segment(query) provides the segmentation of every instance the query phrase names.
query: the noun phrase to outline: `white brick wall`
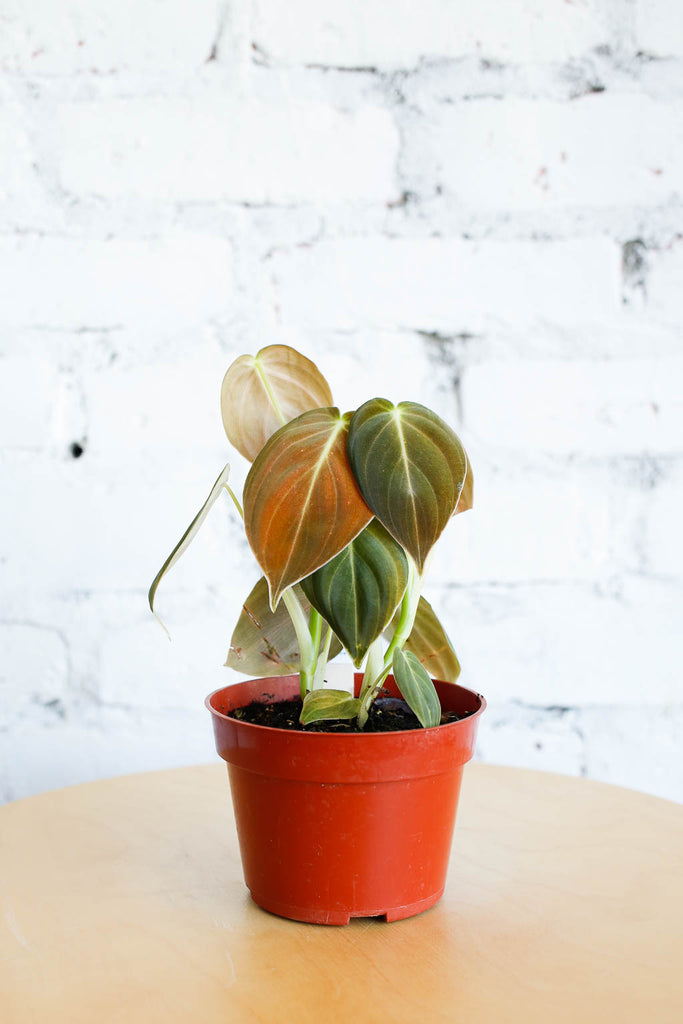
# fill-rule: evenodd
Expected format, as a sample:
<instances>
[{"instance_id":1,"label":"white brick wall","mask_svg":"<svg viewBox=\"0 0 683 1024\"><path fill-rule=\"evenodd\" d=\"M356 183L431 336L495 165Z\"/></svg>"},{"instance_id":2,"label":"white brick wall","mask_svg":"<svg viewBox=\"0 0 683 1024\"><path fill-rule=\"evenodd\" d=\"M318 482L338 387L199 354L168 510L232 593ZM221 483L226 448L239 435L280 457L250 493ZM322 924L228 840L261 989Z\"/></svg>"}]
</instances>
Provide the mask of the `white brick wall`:
<instances>
[{"instance_id":1,"label":"white brick wall","mask_svg":"<svg viewBox=\"0 0 683 1024\"><path fill-rule=\"evenodd\" d=\"M587 2L568 4L562 0L510 0L502 6L495 0L427 0L419 5L406 0L392 4L371 0L358 5L345 3L341 0L300 0L284 5L275 0L256 0L255 37L260 47L275 59L295 63L330 65L350 68L367 66L412 67L422 58L457 58L473 53L490 60L522 62L566 60L608 41L599 3Z\"/></svg>"},{"instance_id":2,"label":"white brick wall","mask_svg":"<svg viewBox=\"0 0 683 1024\"><path fill-rule=\"evenodd\" d=\"M133 10L128 4L112 4L103 0L33 0L29 6L20 0L3 0L0 22L0 63L10 71L28 75L119 74L124 71L142 71L153 74L183 71L201 65L209 57L215 37L220 28L223 6L219 0L136 0Z\"/></svg>"},{"instance_id":3,"label":"white brick wall","mask_svg":"<svg viewBox=\"0 0 683 1024\"><path fill-rule=\"evenodd\" d=\"M611 241L601 238L547 242L467 241L437 238L413 239L369 238L326 241L274 256L271 265L276 304L284 323L343 329L396 326L440 332L483 331L502 324L523 329L540 324L587 324L612 318L618 313L619 251Z\"/></svg>"},{"instance_id":4,"label":"white brick wall","mask_svg":"<svg viewBox=\"0 0 683 1024\"><path fill-rule=\"evenodd\" d=\"M683 56L683 22L679 5L671 0L637 0L637 41L639 49L650 55L661 57Z\"/></svg>"},{"instance_id":5,"label":"white brick wall","mask_svg":"<svg viewBox=\"0 0 683 1024\"><path fill-rule=\"evenodd\" d=\"M227 241L183 234L151 239L115 239L53 238L17 236L0 241L0 278L3 284L3 301L0 310L0 323L9 326L15 325L77 328L114 327L129 323L169 328L181 322L191 324L224 314L228 307L231 282L231 247Z\"/></svg>"},{"instance_id":6,"label":"white brick wall","mask_svg":"<svg viewBox=\"0 0 683 1024\"><path fill-rule=\"evenodd\" d=\"M284 97L278 106L252 100L129 99L64 105L58 116L60 146L59 177L65 191L79 195L134 196L150 201L167 201L285 203L294 201L318 203L360 200L389 201L396 198L395 168L399 133L388 112L369 106L354 112L343 112L321 103L301 103L295 106Z\"/></svg>"},{"instance_id":7,"label":"white brick wall","mask_svg":"<svg viewBox=\"0 0 683 1024\"><path fill-rule=\"evenodd\" d=\"M460 432L475 465L475 510L454 521L434 555L427 591L460 652L464 681L490 699L478 753L487 760L586 775L681 799L683 551L679 518L683 493L683 22L676 0L427 0L422 5L260 0L139 0L134 9L97 0L4 0L0 14L0 526L0 800L109 774L212 759L212 740L202 697L229 678L223 665L236 612L258 574L229 503L216 507L199 541L160 590L157 604L174 637L171 645L146 609L146 587L231 455L219 419L221 375L236 355L278 341L295 345L320 364L344 410L376 394L424 401ZM247 467L234 456L233 478L239 490Z\"/></svg>"},{"instance_id":8,"label":"white brick wall","mask_svg":"<svg viewBox=\"0 0 683 1024\"><path fill-rule=\"evenodd\" d=\"M443 105L431 120L418 125L406 148L409 160L412 146L417 150L418 175L427 156L434 182L452 194L452 201L459 205L498 210L650 206L680 200L683 178L683 101L664 102L630 91L612 93L605 91L562 102L514 97L473 100L467 104Z\"/></svg>"}]
</instances>

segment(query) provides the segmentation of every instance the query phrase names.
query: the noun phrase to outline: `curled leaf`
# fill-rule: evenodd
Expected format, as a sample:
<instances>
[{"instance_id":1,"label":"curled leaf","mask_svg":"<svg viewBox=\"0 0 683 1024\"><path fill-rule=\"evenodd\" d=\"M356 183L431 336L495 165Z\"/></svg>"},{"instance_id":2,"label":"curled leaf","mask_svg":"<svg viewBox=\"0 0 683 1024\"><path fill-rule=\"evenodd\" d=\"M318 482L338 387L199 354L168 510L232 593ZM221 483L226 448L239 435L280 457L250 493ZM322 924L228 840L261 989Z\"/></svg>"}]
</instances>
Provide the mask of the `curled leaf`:
<instances>
[{"instance_id":1,"label":"curled leaf","mask_svg":"<svg viewBox=\"0 0 683 1024\"><path fill-rule=\"evenodd\" d=\"M385 629L402 597L408 580L408 563L404 551L377 520L373 519L340 553L310 576L301 581L301 586L309 601L332 627L357 666L361 664L370 645Z\"/></svg>"},{"instance_id":2,"label":"curled leaf","mask_svg":"<svg viewBox=\"0 0 683 1024\"><path fill-rule=\"evenodd\" d=\"M310 410L279 429L268 441L253 463L245 483L244 494L245 527L248 540L268 582L272 609L276 608L283 590L310 575L340 552L372 520L372 513L364 501L351 470L346 453L347 417L340 415L337 408Z\"/></svg>"},{"instance_id":3,"label":"curled leaf","mask_svg":"<svg viewBox=\"0 0 683 1024\"><path fill-rule=\"evenodd\" d=\"M260 350L256 356L243 355L232 363L224 377L221 390L221 413L227 436L236 449L250 461L254 459L269 437L281 426L307 410L334 405L329 385L314 363L295 350L286 345L271 345Z\"/></svg>"},{"instance_id":4,"label":"curled leaf","mask_svg":"<svg viewBox=\"0 0 683 1024\"><path fill-rule=\"evenodd\" d=\"M154 602L157 589L163 577L178 560L193 540L224 487L227 487L230 469L229 465L226 465L218 476L205 502L185 532L164 563L151 584L148 595L149 607L166 632L166 628L156 614L154 607Z\"/></svg>"},{"instance_id":5,"label":"curled leaf","mask_svg":"<svg viewBox=\"0 0 683 1024\"><path fill-rule=\"evenodd\" d=\"M366 502L380 521L413 558L421 573L428 554L458 505L467 475L467 456L457 436L439 416L418 403L404 402L396 406L384 399L377 398L367 402L354 413L350 422L347 449L353 471Z\"/></svg>"},{"instance_id":6,"label":"curled leaf","mask_svg":"<svg viewBox=\"0 0 683 1024\"><path fill-rule=\"evenodd\" d=\"M393 659L393 672L396 683L401 694L424 728L434 727L440 724L441 718L441 708L439 698L431 678L414 654L409 652L405 653L398 647L394 652Z\"/></svg>"}]
</instances>

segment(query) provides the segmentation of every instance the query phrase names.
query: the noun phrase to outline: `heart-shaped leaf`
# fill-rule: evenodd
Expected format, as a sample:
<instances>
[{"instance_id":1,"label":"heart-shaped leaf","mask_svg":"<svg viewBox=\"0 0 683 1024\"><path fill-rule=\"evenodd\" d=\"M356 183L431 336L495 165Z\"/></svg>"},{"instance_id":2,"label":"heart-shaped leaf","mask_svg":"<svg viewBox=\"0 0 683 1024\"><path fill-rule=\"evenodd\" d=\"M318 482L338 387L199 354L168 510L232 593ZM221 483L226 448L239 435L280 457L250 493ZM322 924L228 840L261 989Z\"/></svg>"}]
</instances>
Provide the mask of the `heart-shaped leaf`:
<instances>
[{"instance_id":1,"label":"heart-shaped leaf","mask_svg":"<svg viewBox=\"0 0 683 1024\"><path fill-rule=\"evenodd\" d=\"M221 390L221 412L227 436L236 449L250 461L254 459L269 437L282 425L309 409L332 406L333 400L329 385L313 362L287 345L271 345L260 350L256 356L243 355L232 363L224 377Z\"/></svg>"},{"instance_id":2,"label":"heart-shaped leaf","mask_svg":"<svg viewBox=\"0 0 683 1024\"><path fill-rule=\"evenodd\" d=\"M279 429L268 441L253 463L244 486L244 513L247 538L268 582L271 606L274 610L284 590L310 575L340 552L372 520L372 513L364 501L350 467L346 452L348 417L342 416L336 408L310 410Z\"/></svg>"},{"instance_id":3,"label":"heart-shaped leaf","mask_svg":"<svg viewBox=\"0 0 683 1024\"><path fill-rule=\"evenodd\" d=\"M425 668L432 678L455 683L461 671L458 659L448 637L432 607L426 599L420 597L417 611L410 635L405 645L405 650L414 654ZM390 639L391 627L384 634ZM395 616L392 625L397 621Z\"/></svg>"},{"instance_id":4,"label":"heart-shaped leaf","mask_svg":"<svg viewBox=\"0 0 683 1024\"><path fill-rule=\"evenodd\" d=\"M351 719L357 716L360 705L360 700L351 696L347 691L328 689L317 689L307 693L304 699L300 720L303 725L307 725L317 721L326 720Z\"/></svg>"},{"instance_id":5,"label":"heart-shaped leaf","mask_svg":"<svg viewBox=\"0 0 683 1024\"><path fill-rule=\"evenodd\" d=\"M205 502L180 539L164 563L151 584L148 594L149 607L164 629L168 632L156 613L154 607L156 592L163 577L179 559L195 537L211 509L220 495L224 487L228 490L228 482L230 466L226 465L217 478Z\"/></svg>"},{"instance_id":6,"label":"heart-shaped leaf","mask_svg":"<svg viewBox=\"0 0 683 1024\"><path fill-rule=\"evenodd\" d=\"M350 462L364 498L377 517L413 558L421 573L428 554L458 505L467 474L467 456L457 436L439 416L418 403L404 402L396 406L384 399L377 398L367 402L353 414L350 423L347 447Z\"/></svg>"},{"instance_id":7,"label":"heart-shaped leaf","mask_svg":"<svg viewBox=\"0 0 683 1024\"><path fill-rule=\"evenodd\" d=\"M240 616L233 632L226 666L250 676L285 675L294 674L300 671L300 653L296 633L287 609L281 603L275 612L270 610L267 581L262 576L244 603ZM310 606L300 586L294 586L294 590L305 614L309 614ZM329 658L334 658L343 648L337 637L332 636Z\"/></svg>"},{"instance_id":8,"label":"heart-shaped leaf","mask_svg":"<svg viewBox=\"0 0 683 1024\"><path fill-rule=\"evenodd\" d=\"M424 728L434 727L440 724L441 718L441 708L439 698L433 683L427 672L415 655L409 652L405 653L398 647L394 652L393 659L393 672L396 683L403 698L417 717Z\"/></svg>"},{"instance_id":9,"label":"heart-shaped leaf","mask_svg":"<svg viewBox=\"0 0 683 1024\"><path fill-rule=\"evenodd\" d=\"M331 626L358 668L371 644L381 634L392 617L404 593L408 578L408 563L403 549L377 520L373 519L367 527L334 558L300 583L308 600Z\"/></svg>"}]
</instances>

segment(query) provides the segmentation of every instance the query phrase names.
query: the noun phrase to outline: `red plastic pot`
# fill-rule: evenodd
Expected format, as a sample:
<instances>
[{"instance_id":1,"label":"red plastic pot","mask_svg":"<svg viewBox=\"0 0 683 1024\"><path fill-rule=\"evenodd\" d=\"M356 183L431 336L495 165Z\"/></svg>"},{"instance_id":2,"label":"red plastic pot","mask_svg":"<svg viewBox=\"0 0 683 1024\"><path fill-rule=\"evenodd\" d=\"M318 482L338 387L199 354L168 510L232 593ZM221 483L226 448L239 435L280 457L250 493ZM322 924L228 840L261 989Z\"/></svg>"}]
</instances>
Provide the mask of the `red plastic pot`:
<instances>
[{"instance_id":1,"label":"red plastic pot","mask_svg":"<svg viewBox=\"0 0 683 1024\"><path fill-rule=\"evenodd\" d=\"M227 713L254 700L273 701L299 695L298 675L251 680L215 691L205 701L212 715L217 751L227 761L245 881L257 905L280 916L310 923L343 925L352 917L381 916L390 922L415 915L435 904L443 893L463 767L472 755L478 720L485 707L484 697L454 684L435 683L444 711L471 712L465 719L433 728L386 733L348 734L295 731L259 726L228 717ZM391 676L385 687L398 695Z\"/></svg>"}]
</instances>

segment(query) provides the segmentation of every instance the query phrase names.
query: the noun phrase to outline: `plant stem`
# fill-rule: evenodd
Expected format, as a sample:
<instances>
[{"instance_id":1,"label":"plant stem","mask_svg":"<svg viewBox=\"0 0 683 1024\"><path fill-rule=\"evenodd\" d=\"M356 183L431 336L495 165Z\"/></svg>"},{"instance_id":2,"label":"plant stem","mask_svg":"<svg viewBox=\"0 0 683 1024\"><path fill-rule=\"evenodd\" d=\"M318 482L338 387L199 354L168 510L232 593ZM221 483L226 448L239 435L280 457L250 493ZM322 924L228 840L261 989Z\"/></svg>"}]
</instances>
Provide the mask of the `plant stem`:
<instances>
[{"instance_id":1,"label":"plant stem","mask_svg":"<svg viewBox=\"0 0 683 1024\"><path fill-rule=\"evenodd\" d=\"M360 707L358 715L358 727L363 729L367 721L370 702L366 701L367 696L379 685L381 685L386 675L383 671L384 656L382 650L382 637L380 636L371 644L368 651L366 664L360 692Z\"/></svg>"},{"instance_id":2,"label":"plant stem","mask_svg":"<svg viewBox=\"0 0 683 1024\"><path fill-rule=\"evenodd\" d=\"M317 668L318 667L320 643L322 635L322 617L318 611L311 606L309 621L309 634L311 638L313 664L315 668L310 688L314 689L319 686Z\"/></svg>"},{"instance_id":3,"label":"plant stem","mask_svg":"<svg viewBox=\"0 0 683 1024\"><path fill-rule=\"evenodd\" d=\"M381 668L377 667L376 656L373 652L374 642L370 649L361 692L361 705L358 716L358 726L362 729L367 721L369 710L386 678L391 670L394 651L404 646L411 633L418 607L423 583L413 559L408 557L408 582L402 601L397 624L394 634L385 653Z\"/></svg>"},{"instance_id":4,"label":"plant stem","mask_svg":"<svg viewBox=\"0 0 683 1024\"><path fill-rule=\"evenodd\" d=\"M331 643L333 636L333 631L329 624L323 645L318 655L317 663L313 685L313 689L319 689L324 687L325 677L325 670L327 665Z\"/></svg>"},{"instance_id":5,"label":"plant stem","mask_svg":"<svg viewBox=\"0 0 683 1024\"><path fill-rule=\"evenodd\" d=\"M234 504L242 520L244 520L244 513L241 505L238 499L228 484L224 484L224 488L228 493Z\"/></svg>"},{"instance_id":6,"label":"plant stem","mask_svg":"<svg viewBox=\"0 0 683 1024\"><path fill-rule=\"evenodd\" d=\"M413 559L408 557L408 583L403 598L398 622L394 634L385 654L384 669L389 670L392 663L394 650L403 647L412 630L419 603L422 586L422 580Z\"/></svg>"},{"instance_id":7,"label":"plant stem","mask_svg":"<svg viewBox=\"0 0 683 1024\"><path fill-rule=\"evenodd\" d=\"M298 639L300 656L300 690L302 698L312 688L315 674L317 648L314 647L306 616L300 602L291 587L282 594L282 598L292 621Z\"/></svg>"}]
</instances>

